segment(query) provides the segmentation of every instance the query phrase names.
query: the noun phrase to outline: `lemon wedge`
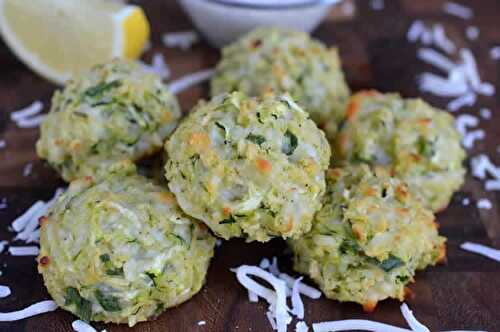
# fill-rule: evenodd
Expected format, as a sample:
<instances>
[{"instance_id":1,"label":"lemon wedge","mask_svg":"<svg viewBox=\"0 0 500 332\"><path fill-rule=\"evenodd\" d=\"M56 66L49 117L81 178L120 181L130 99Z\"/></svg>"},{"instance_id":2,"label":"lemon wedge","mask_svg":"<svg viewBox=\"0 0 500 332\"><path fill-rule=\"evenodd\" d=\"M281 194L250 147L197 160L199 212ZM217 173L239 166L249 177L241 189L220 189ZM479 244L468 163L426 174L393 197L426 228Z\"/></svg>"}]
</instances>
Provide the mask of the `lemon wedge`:
<instances>
[{"instance_id":1,"label":"lemon wedge","mask_svg":"<svg viewBox=\"0 0 500 332\"><path fill-rule=\"evenodd\" d=\"M140 56L149 37L150 27L143 10L139 7L131 5L125 5L118 2L106 0L0 0L0 31L6 43L19 58L33 70L45 78L55 83L62 84L74 75L80 74L96 64L104 62L116 57L135 59Z\"/></svg>"}]
</instances>

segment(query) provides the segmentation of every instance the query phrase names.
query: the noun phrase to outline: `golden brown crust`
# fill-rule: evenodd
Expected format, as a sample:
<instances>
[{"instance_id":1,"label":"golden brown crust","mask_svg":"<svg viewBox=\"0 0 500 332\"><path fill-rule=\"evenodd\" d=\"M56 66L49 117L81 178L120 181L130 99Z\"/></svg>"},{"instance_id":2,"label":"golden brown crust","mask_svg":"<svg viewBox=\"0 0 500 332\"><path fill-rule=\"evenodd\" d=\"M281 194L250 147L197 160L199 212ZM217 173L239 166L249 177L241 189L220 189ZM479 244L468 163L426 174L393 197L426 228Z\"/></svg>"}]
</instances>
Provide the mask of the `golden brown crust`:
<instances>
[{"instance_id":1,"label":"golden brown crust","mask_svg":"<svg viewBox=\"0 0 500 332\"><path fill-rule=\"evenodd\" d=\"M381 94L378 91L374 90L363 90L353 95L350 99L346 112L346 117L348 121L354 120L354 118L358 112L360 108L360 105L364 98L376 96Z\"/></svg>"},{"instance_id":2,"label":"golden brown crust","mask_svg":"<svg viewBox=\"0 0 500 332\"><path fill-rule=\"evenodd\" d=\"M446 246L444 243L439 249L438 264L446 264L447 262L446 250Z\"/></svg>"},{"instance_id":3,"label":"golden brown crust","mask_svg":"<svg viewBox=\"0 0 500 332\"><path fill-rule=\"evenodd\" d=\"M327 177L330 179L334 180L338 178L342 175L342 169L340 168L331 168L327 170Z\"/></svg>"},{"instance_id":4,"label":"golden brown crust","mask_svg":"<svg viewBox=\"0 0 500 332\"><path fill-rule=\"evenodd\" d=\"M404 300L411 300L415 298L415 294L409 287L405 287L404 290Z\"/></svg>"},{"instance_id":5,"label":"golden brown crust","mask_svg":"<svg viewBox=\"0 0 500 332\"><path fill-rule=\"evenodd\" d=\"M378 303L377 301L369 301L371 302L364 303L363 306L363 310L368 313L372 313L375 309Z\"/></svg>"},{"instance_id":6,"label":"golden brown crust","mask_svg":"<svg viewBox=\"0 0 500 332\"><path fill-rule=\"evenodd\" d=\"M257 158L255 161L257 169L261 172L264 173L269 173L272 169L272 165L268 160L260 158Z\"/></svg>"}]
</instances>

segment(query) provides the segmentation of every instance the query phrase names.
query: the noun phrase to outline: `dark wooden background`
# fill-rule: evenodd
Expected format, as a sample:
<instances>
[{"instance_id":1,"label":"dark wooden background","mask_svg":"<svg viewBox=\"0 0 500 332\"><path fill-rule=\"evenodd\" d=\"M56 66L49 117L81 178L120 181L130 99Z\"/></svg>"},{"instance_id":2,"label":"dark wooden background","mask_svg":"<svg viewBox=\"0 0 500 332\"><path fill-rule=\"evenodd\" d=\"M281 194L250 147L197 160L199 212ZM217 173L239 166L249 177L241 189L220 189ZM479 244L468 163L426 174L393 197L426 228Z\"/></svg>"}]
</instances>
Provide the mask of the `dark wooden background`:
<instances>
[{"instance_id":1,"label":"dark wooden background","mask_svg":"<svg viewBox=\"0 0 500 332\"><path fill-rule=\"evenodd\" d=\"M326 43L339 45L347 78L353 90L376 88L382 91L399 91L405 96L421 96L435 105L445 107L446 100L418 93L414 76L430 67L416 60L417 45L406 42L406 33L411 23L418 18L430 23L441 22L457 45L470 47L478 58L482 79L495 83L499 91L500 63L489 59L489 49L500 44L500 0L461 1L475 10L475 18L468 22L445 14L440 10L444 1L386 0L384 11L373 11L366 0L347 0L356 6L355 14L346 16L337 8L313 35ZM500 331L500 263L459 250L458 245L467 240L500 247L499 193L484 193L482 183L468 176L466 185L455 197L450 207L438 216L442 234L448 237L448 264L427 270L417 275L417 283L411 287L416 295L407 301L419 319L434 331L457 329ZM9 224L36 200L49 198L57 187L63 185L54 172L36 158L34 144L38 136L38 129L19 129L9 119L9 112L23 107L35 100L42 100L47 108L55 87L33 74L11 54L4 44L0 44L0 139L7 140L8 148L0 150L0 196L8 199L9 208L0 211L0 239L11 239L14 235L6 230ZM190 301L161 315L156 321L138 324L132 331L271 331L265 315L267 307L262 301L258 304L248 303L246 292L228 269L243 264L257 264L262 257L279 256L282 269L291 273L290 258L284 254L285 243L277 239L267 244L248 244L235 240L223 244L217 251L209 271L207 283L203 290ZM173 0L140 1L152 24L153 48L144 56L147 62L155 52L162 52L176 77L215 65L219 53L202 42L189 51L167 49L161 45L161 34L192 28L191 24ZM16 310L49 297L37 272L34 257L13 257L5 252L0 255L0 284L11 286L12 295L0 301L0 312ZM327 300L310 301L305 299L307 323L336 319L365 318L406 327L399 310L399 302L385 300L373 314L364 314L359 306ZM479 106L492 108L493 118L489 121L482 121L481 126L487 130L487 139L476 145L469 156L485 151L500 165L500 154L496 150L500 142L499 92L496 97L480 98L474 108L461 111L478 115ZM71 331L71 322L76 318L63 310L12 323L0 323L0 331ZM181 104L186 112L200 98L207 96L207 86L200 86L180 95ZM481 32L479 40L470 43L464 35L465 28L472 24L478 26ZM480 210L475 207L476 199L488 197L494 205L492 210ZM126 326L94 324L98 328L105 328L109 331L130 331ZM23 166L33 161L33 173L27 177L22 176ZM471 205L464 207L461 203L463 197L471 198ZM208 322L204 327L196 324L201 320Z\"/></svg>"}]
</instances>

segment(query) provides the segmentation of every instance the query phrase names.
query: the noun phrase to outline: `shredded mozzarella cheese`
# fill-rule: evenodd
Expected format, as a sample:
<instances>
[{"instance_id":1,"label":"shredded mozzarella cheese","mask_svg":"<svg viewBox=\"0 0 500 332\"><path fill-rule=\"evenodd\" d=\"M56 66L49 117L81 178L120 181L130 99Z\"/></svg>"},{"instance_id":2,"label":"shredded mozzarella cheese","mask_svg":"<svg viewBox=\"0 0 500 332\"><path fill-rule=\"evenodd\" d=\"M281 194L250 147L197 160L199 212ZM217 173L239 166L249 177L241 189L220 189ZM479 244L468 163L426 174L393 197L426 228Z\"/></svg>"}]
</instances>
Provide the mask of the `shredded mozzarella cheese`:
<instances>
[{"instance_id":1,"label":"shredded mozzarella cheese","mask_svg":"<svg viewBox=\"0 0 500 332\"><path fill-rule=\"evenodd\" d=\"M0 253L2 253L4 251L5 247L8 243L7 241L0 241Z\"/></svg>"},{"instance_id":2,"label":"shredded mozzarella cheese","mask_svg":"<svg viewBox=\"0 0 500 332\"><path fill-rule=\"evenodd\" d=\"M416 42L420 37L425 30L425 27L422 21L418 20L417 20L412 23L407 33L407 39L411 42Z\"/></svg>"},{"instance_id":3,"label":"shredded mozzarella cheese","mask_svg":"<svg viewBox=\"0 0 500 332\"><path fill-rule=\"evenodd\" d=\"M249 302L256 303L254 302L258 302L258 298L257 294L256 294L250 290L248 290L248 296Z\"/></svg>"},{"instance_id":4,"label":"shredded mozzarella cheese","mask_svg":"<svg viewBox=\"0 0 500 332\"><path fill-rule=\"evenodd\" d=\"M454 2L446 2L443 7L444 12L451 15L467 20L473 18L474 14L474 12L470 8Z\"/></svg>"},{"instance_id":5,"label":"shredded mozzarella cheese","mask_svg":"<svg viewBox=\"0 0 500 332\"><path fill-rule=\"evenodd\" d=\"M14 256L37 256L39 253L39 248L35 246L19 246L13 247L15 246L10 246L8 250L11 255Z\"/></svg>"},{"instance_id":6,"label":"shredded mozzarella cheese","mask_svg":"<svg viewBox=\"0 0 500 332\"><path fill-rule=\"evenodd\" d=\"M485 131L481 129L480 129L469 132L463 137L463 145L466 149L470 149L473 148L474 144L477 140L483 140L486 136Z\"/></svg>"},{"instance_id":7,"label":"shredded mozzarella cheese","mask_svg":"<svg viewBox=\"0 0 500 332\"><path fill-rule=\"evenodd\" d=\"M484 119L491 119L492 113L491 115L491 110L487 108L481 108L480 111L480 116Z\"/></svg>"},{"instance_id":8,"label":"shredded mozzarella cheese","mask_svg":"<svg viewBox=\"0 0 500 332\"><path fill-rule=\"evenodd\" d=\"M304 305L300 296L299 290L299 286L301 282L302 278L302 277L298 278L297 278L293 284L292 292L291 295L292 309L291 311L293 315L300 319L304 319Z\"/></svg>"},{"instance_id":9,"label":"shredded mozzarella cheese","mask_svg":"<svg viewBox=\"0 0 500 332\"><path fill-rule=\"evenodd\" d=\"M467 133L467 129L469 128L476 127L479 123L479 119L476 117L472 115L468 114L462 114L458 116L457 115L455 122L455 126L457 130L464 137Z\"/></svg>"},{"instance_id":10,"label":"shredded mozzarella cheese","mask_svg":"<svg viewBox=\"0 0 500 332\"><path fill-rule=\"evenodd\" d=\"M492 208L492 204L490 200L483 198L481 199L479 199L477 203L477 207L480 209L484 209L488 210Z\"/></svg>"},{"instance_id":11,"label":"shredded mozzarella cheese","mask_svg":"<svg viewBox=\"0 0 500 332\"><path fill-rule=\"evenodd\" d=\"M372 9L377 11L382 10L386 7L385 6L384 0L371 0L370 2L370 6Z\"/></svg>"},{"instance_id":12,"label":"shredded mozzarella cheese","mask_svg":"<svg viewBox=\"0 0 500 332\"><path fill-rule=\"evenodd\" d=\"M298 321L295 328L295 332L308 332L309 330L309 328L305 322L301 321Z\"/></svg>"},{"instance_id":13,"label":"shredded mozzarella cheese","mask_svg":"<svg viewBox=\"0 0 500 332\"><path fill-rule=\"evenodd\" d=\"M183 31L177 32L167 33L162 36L162 40L163 44L167 47L174 48L179 48L183 50L187 50L191 48L195 44L199 41L199 37L195 30L191 30L189 31Z\"/></svg>"},{"instance_id":14,"label":"shredded mozzarella cheese","mask_svg":"<svg viewBox=\"0 0 500 332\"><path fill-rule=\"evenodd\" d=\"M352 319L353 320L345 320L335 321L316 323L313 324L313 332L318 332L348 331L357 330L363 331L380 332L412 332L411 330L395 327L390 325L372 321Z\"/></svg>"},{"instance_id":15,"label":"shredded mozzarella cheese","mask_svg":"<svg viewBox=\"0 0 500 332\"><path fill-rule=\"evenodd\" d=\"M152 62L152 68L158 76L162 79L168 79L170 76L170 70L164 59L163 55L161 53L157 53L153 55Z\"/></svg>"},{"instance_id":16,"label":"shredded mozzarella cheese","mask_svg":"<svg viewBox=\"0 0 500 332\"><path fill-rule=\"evenodd\" d=\"M478 71L476 61L470 49L460 49L460 55L462 59L464 65L464 69L466 77L474 89L476 89L480 86L481 82Z\"/></svg>"},{"instance_id":17,"label":"shredded mozzarella cheese","mask_svg":"<svg viewBox=\"0 0 500 332\"><path fill-rule=\"evenodd\" d=\"M8 286L0 285L0 298L4 298L9 296L11 293L11 291L9 287Z\"/></svg>"},{"instance_id":18,"label":"shredded mozzarella cheese","mask_svg":"<svg viewBox=\"0 0 500 332\"><path fill-rule=\"evenodd\" d=\"M31 207L22 215L15 220L11 225L14 231L18 232L14 240L21 240L27 243L38 242L39 238L39 220L42 216L46 215L49 209L53 204L58 197L64 192L64 189L58 188L51 199L48 202L38 201Z\"/></svg>"},{"instance_id":19,"label":"shredded mozzarella cheese","mask_svg":"<svg viewBox=\"0 0 500 332\"><path fill-rule=\"evenodd\" d=\"M8 204L7 205L7 200L6 198L2 198L0 201L0 210L7 208Z\"/></svg>"},{"instance_id":20,"label":"shredded mozzarella cheese","mask_svg":"<svg viewBox=\"0 0 500 332\"><path fill-rule=\"evenodd\" d=\"M32 172L33 167L33 163L29 162L31 163L26 164L24 168L23 169L23 176L25 177L29 176Z\"/></svg>"},{"instance_id":21,"label":"shredded mozzarella cheese","mask_svg":"<svg viewBox=\"0 0 500 332\"><path fill-rule=\"evenodd\" d=\"M491 191L496 190L500 190L500 167L495 166L491 161L488 156L481 154L471 159L471 168L473 176L483 180L489 175L494 178L491 180L487 180L485 184L486 190Z\"/></svg>"},{"instance_id":22,"label":"shredded mozzarella cheese","mask_svg":"<svg viewBox=\"0 0 500 332\"><path fill-rule=\"evenodd\" d=\"M35 128L39 126L43 121L46 116L47 115L41 114L30 118L24 118L16 122L17 126L20 128Z\"/></svg>"},{"instance_id":23,"label":"shredded mozzarella cheese","mask_svg":"<svg viewBox=\"0 0 500 332\"><path fill-rule=\"evenodd\" d=\"M477 38L479 37L480 33L480 31L478 27L474 26L468 26L466 30L466 35L468 39L473 41L478 39Z\"/></svg>"},{"instance_id":24,"label":"shredded mozzarella cheese","mask_svg":"<svg viewBox=\"0 0 500 332\"><path fill-rule=\"evenodd\" d=\"M454 43L446 36L445 31L442 25L440 24L435 24L432 31L433 35L433 40L435 45L444 51L449 54L453 53L456 51L456 47Z\"/></svg>"},{"instance_id":25,"label":"shredded mozzarella cheese","mask_svg":"<svg viewBox=\"0 0 500 332\"><path fill-rule=\"evenodd\" d=\"M214 73L214 69L207 69L209 70L204 70L187 75L170 83L169 86L170 91L174 94L178 94L191 87L201 83L208 80L212 77Z\"/></svg>"},{"instance_id":26,"label":"shredded mozzarella cheese","mask_svg":"<svg viewBox=\"0 0 500 332\"><path fill-rule=\"evenodd\" d=\"M469 242L465 242L459 247L463 250L482 255L489 258L497 261L500 262L500 250L494 249L490 247L483 245Z\"/></svg>"},{"instance_id":27,"label":"shredded mozzarella cheese","mask_svg":"<svg viewBox=\"0 0 500 332\"><path fill-rule=\"evenodd\" d=\"M430 330L418 321L413 314L413 312L411 311L406 303L403 303L400 308L403 316L412 330L412 331L417 332L430 332Z\"/></svg>"},{"instance_id":28,"label":"shredded mozzarella cheese","mask_svg":"<svg viewBox=\"0 0 500 332\"><path fill-rule=\"evenodd\" d=\"M270 262L267 258L263 258L260 263L259 266L260 268L264 269L268 269L270 266Z\"/></svg>"},{"instance_id":29,"label":"shredded mozzarella cheese","mask_svg":"<svg viewBox=\"0 0 500 332\"><path fill-rule=\"evenodd\" d=\"M12 112L10 115L11 120L15 122L18 122L38 114L43 110L43 103L39 101L34 102L28 106L20 110Z\"/></svg>"},{"instance_id":30,"label":"shredded mozzarella cheese","mask_svg":"<svg viewBox=\"0 0 500 332\"><path fill-rule=\"evenodd\" d=\"M464 107L469 106L469 107L474 105L477 99L477 97L475 93L470 92L453 100L449 103L448 102L447 108L452 112L458 111L460 109Z\"/></svg>"},{"instance_id":31,"label":"shredded mozzarella cheese","mask_svg":"<svg viewBox=\"0 0 500 332\"><path fill-rule=\"evenodd\" d=\"M468 87L465 81L456 82L446 78L430 73L424 73L420 75L419 74L418 79L419 89L424 92L428 92L442 97L458 97L462 96L468 91Z\"/></svg>"},{"instance_id":32,"label":"shredded mozzarella cheese","mask_svg":"<svg viewBox=\"0 0 500 332\"><path fill-rule=\"evenodd\" d=\"M266 316L273 330L277 330L276 320L275 319L273 315L270 311L267 311L266 314Z\"/></svg>"},{"instance_id":33,"label":"shredded mozzarella cheese","mask_svg":"<svg viewBox=\"0 0 500 332\"><path fill-rule=\"evenodd\" d=\"M313 287L307 285L301 282L298 285L298 292L312 299L317 299L321 297L321 292ZM296 280L292 277L287 274L283 273L279 273L279 278L285 281L288 287L292 288L293 287Z\"/></svg>"},{"instance_id":34,"label":"shredded mozzarella cheese","mask_svg":"<svg viewBox=\"0 0 500 332\"><path fill-rule=\"evenodd\" d=\"M244 287L258 295L260 297L265 299L270 305L270 310L273 314L276 320L277 330L280 332L286 332L287 326L290 322L291 318L287 312L291 310L287 307L286 300L286 283L270 273L255 266L242 265L236 270L238 280ZM259 284L248 276L255 276L263 279L274 287L274 291L267 288Z\"/></svg>"},{"instance_id":35,"label":"shredded mozzarella cheese","mask_svg":"<svg viewBox=\"0 0 500 332\"><path fill-rule=\"evenodd\" d=\"M500 46L494 46L490 51L490 57L494 60L500 60Z\"/></svg>"},{"instance_id":36,"label":"shredded mozzarella cheese","mask_svg":"<svg viewBox=\"0 0 500 332\"><path fill-rule=\"evenodd\" d=\"M417 57L421 60L442 70L447 73L450 73L456 67L455 63L448 58L433 49L429 48L420 48L417 53Z\"/></svg>"},{"instance_id":37,"label":"shredded mozzarella cheese","mask_svg":"<svg viewBox=\"0 0 500 332\"><path fill-rule=\"evenodd\" d=\"M277 257L273 257L272 260L272 262L268 269L270 273L274 275L275 276L279 276L280 272L278 265Z\"/></svg>"},{"instance_id":38,"label":"shredded mozzarella cheese","mask_svg":"<svg viewBox=\"0 0 500 332\"><path fill-rule=\"evenodd\" d=\"M79 332L96 332L96 331L92 326L85 322L81 320L76 320L72 322L72 327L74 331Z\"/></svg>"},{"instance_id":39,"label":"shredded mozzarella cheese","mask_svg":"<svg viewBox=\"0 0 500 332\"><path fill-rule=\"evenodd\" d=\"M13 229L17 232L19 232L23 230L30 221L32 216L38 211L44 207L44 205L43 201L38 201L32 205L26 212L14 220L14 221L11 225Z\"/></svg>"},{"instance_id":40,"label":"shredded mozzarella cheese","mask_svg":"<svg viewBox=\"0 0 500 332\"><path fill-rule=\"evenodd\" d=\"M40 302L36 303L24 309L17 311L6 313L0 313L0 322L11 321L15 321L56 310L58 307L54 301L50 300Z\"/></svg>"}]
</instances>

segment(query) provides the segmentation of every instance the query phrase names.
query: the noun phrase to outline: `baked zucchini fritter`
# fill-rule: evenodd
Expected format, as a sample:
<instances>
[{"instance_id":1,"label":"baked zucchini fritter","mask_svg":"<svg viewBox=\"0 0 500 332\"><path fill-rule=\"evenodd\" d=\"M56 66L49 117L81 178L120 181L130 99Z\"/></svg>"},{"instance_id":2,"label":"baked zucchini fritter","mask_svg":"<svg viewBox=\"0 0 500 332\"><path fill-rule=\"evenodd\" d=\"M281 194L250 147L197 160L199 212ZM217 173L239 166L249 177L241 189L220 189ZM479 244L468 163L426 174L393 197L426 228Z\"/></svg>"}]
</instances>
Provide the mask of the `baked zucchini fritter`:
<instances>
[{"instance_id":1,"label":"baked zucchini fritter","mask_svg":"<svg viewBox=\"0 0 500 332\"><path fill-rule=\"evenodd\" d=\"M301 238L289 240L289 244L294 254L294 267L298 272L308 275L317 283L328 298L361 303L367 311L373 310L378 302L387 298L404 299L406 285L413 280L416 271L437 263L445 258L445 239L439 236L432 212L422 206L420 201L416 200L403 182L396 178L390 177L383 169L371 170L367 165L341 169L329 169L327 177L327 191L323 201L324 205L314 218L312 230Z\"/></svg>"},{"instance_id":2,"label":"baked zucchini fritter","mask_svg":"<svg viewBox=\"0 0 500 332\"><path fill-rule=\"evenodd\" d=\"M324 176L330 157L330 148L324 135L308 117L307 113L297 106L288 96L279 97L249 98L240 92L216 97L207 103L200 103L187 117L166 143L167 154L166 175L170 189L176 196L180 206L188 214L202 221L218 235L226 239L233 237L244 237L248 240L267 241L273 237L298 237L309 231L314 213L321 207L320 200L325 188Z\"/></svg>"}]
</instances>

